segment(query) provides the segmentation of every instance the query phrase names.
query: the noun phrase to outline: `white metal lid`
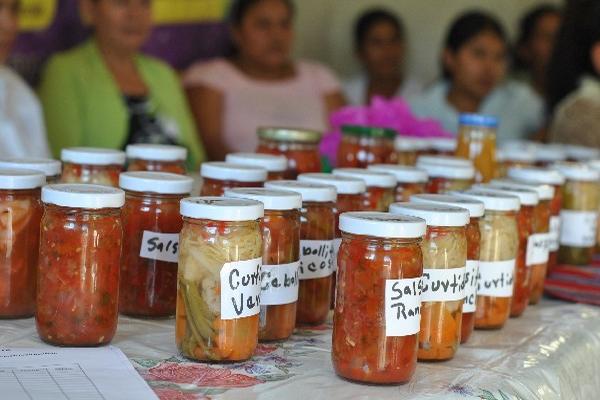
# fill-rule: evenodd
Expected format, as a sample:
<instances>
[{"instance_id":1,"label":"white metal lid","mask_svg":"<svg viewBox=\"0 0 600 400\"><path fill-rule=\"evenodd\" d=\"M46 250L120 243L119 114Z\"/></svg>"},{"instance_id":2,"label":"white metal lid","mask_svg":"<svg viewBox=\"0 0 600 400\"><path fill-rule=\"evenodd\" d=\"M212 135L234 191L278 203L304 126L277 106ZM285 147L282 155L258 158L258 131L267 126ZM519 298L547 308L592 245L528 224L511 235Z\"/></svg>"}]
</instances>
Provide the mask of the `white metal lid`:
<instances>
[{"instance_id":1,"label":"white metal lid","mask_svg":"<svg viewBox=\"0 0 600 400\"><path fill-rule=\"evenodd\" d=\"M559 145L547 144L538 144L535 149L535 158L537 162L557 162L564 161L568 158L566 150L563 146Z\"/></svg>"},{"instance_id":2,"label":"white metal lid","mask_svg":"<svg viewBox=\"0 0 600 400\"><path fill-rule=\"evenodd\" d=\"M0 168L15 169L25 169L39 171L43 172L48 177L60 175L61 171L61 162L57 160L44 158L35 158L26 157L22 158L0 158Z\"/></svg>"},{"instance_id":3,"label":"white metal lid","mask_svg":"<svg viewBox=\"0 0 600 400\"><path fill-rule=\"evenodd\" d=\"M411 137L403 136L396 136L394 143L394 147L396 151L406 152L417 151L423 151L429 149L430 143L426 139L420 138Z\"/></svg>"},{"instance_id":4,"label":"white metal lid","mask_svg":"<svg viewBox=\"0 0 600 400\"><path fill-rule=\"evenodd\" d=\"M265 188L281 190L287 190L296 192L301 194L303 202L309 201L316 202L335 202L337 198L336 186L303 181L285 180L278 180L276 181L269 181L265 183Z\"/></svg>"},{"instance_id":5,"label":"white metal lid","mask_svg":"<svg viewBox=\"0 0 600 400\"><path fill-rule=\"evenodd\" d=\"M394 188L397 183L394 175L360 168L337 168L332 171L333 175L355 178L364 180L367 187L373 187Z\"/></svg>"},{"instance_id":6,"label":"white metal lid","mask_svg":"<svg viewBox=\"0 0 600 400\"><path fill-rule=\"evenodd\" d=\"M46 178L43 172L38 170L22 169L16 169L2 168L0 171L0 189L12 190L27 189L34 189L43 186L46 182Z\"/></svg>"},{"instance_id":7,"label":"white metal lid","mask_svg":"<svg viewBox=\"0 0 600 400\"><path fill-rule=\"evenodd\" d=\"M254 166L224 162L206 162L201 165L201 177L206 178L220 180L226 180L242 182L264 182L267 178L268 173L266 169Z\"/></svg>"},{"instance_id":8,"label":"white metal lid","mask_svg":"<svg viewBox=\"0 0 600 400\"><path fill-rule=\"evenodd\" d=\"M485 207L483 202L477 200L442 194L418 194L410 196L410 201L415 203L442 204L467 209L471 218L477 218L484 215Z\"/></svg>"},{"instance_id":9,"label":"white metal lid","mask_svg":"<svg viewBox=\"0 0 600 400\"><path fill-rule=\"evenodd\" d=\"M144 171L122 172L119 177L119 186L123 189L138 192L146 192L162 194L187 194L191 193L193 184L193 178L183 175L171 173Z\"/></svg>"},{"instance_id":10,"label":"white metal lid","mask_svg":"<svg viewBox=\"0 0 600 400\"><path fill-rule=\"evenodd\" d=\"M512 179L526 183L553 185L560 185L564 184L565 180L564 176L559 171L545 168L529 167L510 167L507 172L507 176Z\"/></svg>"},{"instance_id":11,"label":"white metal lid","mask_svg":"<svg viewBox=\"0 0 600 400\"><path fill-rule=\"evenodd\" d=\"M255 200L220 197L190 197L181 200L180 205L180 213L182 216L196 219L204 219L220 221L252 221L264 217L264 208L262 203Z\"/></svg>"},{"instance_id":12,"label":"white metal lid","mask_svg":"<svg viewBox=\"0 0 600 400\"><path fill-rule=\"evenodd\" d=\"M55 184L43 187L41 199L45 203L66 207L90 209L115 208L119 208L123 206L125 198L125 194L123 190L103 185L83 184Z\"/></svg>"},{"instance_id":13,"label":"white metal lid","mask_svg":"<svg viewBox=\"0 0 600 400\"><path fill-rule=\"evenodd\" d=\"M417 168L425 170L429 177L450 179L469 180L474 179L475 175L475 168L472 166L461 166L441 165L422 163L421 164L417 163Z\"/></svg>"},{"instance_id":14,"label":"white metal lid","mask_svg":"<svg viewBox=\"0 0 600 400\"><path fill-rule=\"evenodd\" d=\"M156 144L131 144L126 146L126 154L129 159L135 159L161 161L179 161L187 159L187 148L180 146Z\"/></svg>"},{"instance_id":15,"label":"white metal lid","mask_svg":"<svg viewBox=\"0 0 600 400\"><path fill-rule=\"evenodd\" d=\"M509 179L495 179L490 182L491 185L496 186L505 186L511 188L515 188L535 191L540 201L550 200L554 197L555 191L554 187L548 184L541 184L535 183L521 182Z\"/></svg>"},{"instance_id":16,"label":"white metal lid","mask_svg":"<svg viewBox=\"0 0 600 400\"><path fill-rule=\"evenodd\" d=\"M227 197L249 199L258 201L264 204L264 210L290 210L297 209L302 207L302 197L300 193L287 190L277 190L265 188L233 188L225 191L224 195Z\"/></svg>"},{"instance_id":17,"label":"white metal lid","mask_svg":"<svg viewBox=\"0 0 600 400\"><path fill-rule=\"evenodd\" d=\"M427 182L428 178L427 172L421 169L415 167L398 165L386 164L374 164L367 167L368 170L387 173L394 175L398 183L418 183Z\"/></svg>"},{"instance_id":18,"label":"white metal lid","mask_svg":"<svg viewBox=\"0 0 600 400\"><path fill-rule=\"evenodd\" d=\"M246 165L250 165L264 168L265 169L270 172L281 172L287 170L287 157L280 155L265 154L257 153L244 153L241 152L237 153L231 153L226 155L225 162Z\"/></svg>"},{"instance_id":19,"label":"white metal lid","mask_svg":"<svg viewBox=\"0 0 600 400\"><path fill-rule=\"evenodd\" d=\"M450 192L450 195L469 198L478 200L484 203L486 211L520 211L520 202L519 198L513 195L478 191L473 189L465 191L456 191Z\"/></svg>"},{"instance_id":20,"label":"white metal lid","mask_svg":"<svg viewBox=\"0 0 600 400\"><path fill-rule=\"evenodd\" d=\"M456 138L449 138L436 137L428 139L429 145L430 148L436 151L443 152L454 152L457 147L457 142Z\"/></svg>"},{"instance_id":21,"label":"white metal lid","mask_svg":"<svg viewBox=\"0 0 600 400\"><path fill-rule=\"evenodd\" d=\"M432 155L424 155L418 157L417 162L417 168L422 164L437 165L441 165L446 167L450 166L455 167L462 167L464 168L473 167L473 163L471 160L452 156Z\"/></svg>"},{"instance_id":22,"label":"white metal lid","mask_svg":"<svg viewBox=\"0 0 600 400\"><path fill-rule=\"evenodd\" d=\"M563 162L561 163L557 163L553 165L553 168L559 171L567 180L584 181L596 181L600 179L600 171L594 169L585 164L568 162Z\"/></svg>"},{"instance_id":23,"label":"white metal lid","mask_svg":"<svg viewBox=\"0 0 600 400\"><path fill-rule=\"evenodd\" d=\"M521 206L536 206L539 202L539 198L537 193L532 187L526 188L520 187L513 185L505 185L498 182L495 182L490 184L478 184L472 186L472 190L487 192L497 193L501 194L504 193L518 197L520 202Z\"/></svg>"},{"instance_id":24,"label":"white metal lid","mask_svg":"<svg viewBox=\"0 0 600 400\"><path fill-rule=\"evenodd\" d=\"M456 207L441 204L402 202L398 202L390 204L390 213L395 214L411 216L421 218L425 220L428 226L455 227L464 226L468 224L470 220L470 215L468 209Z\"/></svg>"},{"instance_id":25,"label":"white metal lid","mask_svg":"<svg viewBox=\"0 0 600 400\"><path fill-rule=\"evenodd\" d=\"M366 183L361 179L339 176L327 173L305 173L300 175L296 178L301 182L309 182L335 186L338 194L363 194L366 190Z\"/></svg>"},{"instance_id":26,"label":"white metal lid","mask_svg":"<svg viewBox=\"0 0 600 400\"><path fill-rule=\"evenodd\" d=\"M500 149L497 153L496 157L498 161L507 161L529 163L535 163L535 153L531 147L520 147L508 146Z\"/></svg>"},{"instance_id":27,"label":"white metal lid","mask_svg":"<svg viewBox=\"0 0 600 400\"><path fill-rule=\"evenodd\" d=\"M348 212L340 214L339 223L339 229L344 232L352 234L389 238L416 238L423 237L426 232L426 224L423 219L400 215L395 215L383 212L366 212Z\"/></svg>"},{"instance_id":28,"label":"white metal lid","mask_svg":"<svg viewBox=\"0 0 600 400\"><path fill-rule=\"evenodd\" d=\"M587 161L595 159L600 158L600 150L592 147L579 146L573 145L567 145L565 148L568 158L570 158L579 161Z\"/></svg>"},{"instance_id":29,"label":"white metal lid","mask_svg":"<svg viewBox=\"0 0 600 400\"><path fill-rule=\"evenodd\" d=\"M61 154L61 160L64 162L88 165L124 165L126 160L126 154L122 151L112 149L88 147L73 147L62 149Z\"/></svg>"}]
</instances>

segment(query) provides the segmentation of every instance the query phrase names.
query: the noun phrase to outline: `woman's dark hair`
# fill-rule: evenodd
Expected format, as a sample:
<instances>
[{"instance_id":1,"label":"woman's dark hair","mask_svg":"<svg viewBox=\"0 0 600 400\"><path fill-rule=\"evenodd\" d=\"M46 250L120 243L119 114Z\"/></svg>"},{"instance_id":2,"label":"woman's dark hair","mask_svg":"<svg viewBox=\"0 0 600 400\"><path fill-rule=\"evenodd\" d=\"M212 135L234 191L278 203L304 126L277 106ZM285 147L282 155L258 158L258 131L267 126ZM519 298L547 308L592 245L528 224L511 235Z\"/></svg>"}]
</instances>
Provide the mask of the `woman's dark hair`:
<instances>
[{"instance_id":1,"label":"woman's dark hair","mask_svg":"<svg viewBox=\"0 0 600 400\"><path fill-rule=\"evenodd\" d=\"M400 39L404 39L405 35L405 31L403 23L400 18L391 12L384 9L377 8L369 10L362 14L355 23L354 32L354 41L355 49L359 50L363 47L368 35L373 27L381 23L386 23L392 25L397 32Z\"/></svg>"},{"instance_id":2,"label":"woman's dark hair","mask_svg":"<svg viewBox=\"0 0 600 400\"><path fill-rule=\"evenodd\" d=\"M551 113L558 103L571 92L576 89L582 76L588 74L598 76L593 66L590 54L592 47L600 41L600 0L570 0L564 12L562 25L557 38L552 56L548 68L546 90L548 102L548 109Z\"/></svg>"},{"instance_id":3,"label":"woman's dark hair","mask_svg":"<svg viewBox=\"0 0 600 400\"><path fill-rule=\"evenodd\" d=\"M471 11L459 16L451 25L447 33L444 45L444 48L454 53L458 52L466 43L476 36L484 32L490 32L496 35L505 43L507 43L506 35L502 25L492 15L479 11ZM450 79L451 75L444 65L442 68L444 78Z\"/></svg>"},{"instance_id":4,"label":"woman's dark hair","mask_svg":"<svg viewBox=\"0 0 600 400\"><path fill-rule=\"evenodd\" d=\"M514 57L514 69L525 69L528 67L526 61L522 59L518 50L527 44L531 39L536 29L538 22L544 17L548 15L562 15L561 8L551 4L542 4L532 9L523 16L519 24L519 32L516 44L516 50Z\"/></svg>"},{"instance_id":5,"label":"woman's dark hair","mask_svg":"<svg viewBox=\"0 0 600 400\"><path fill-rule=\"evenodd\" d=\"M263 0L235 0L232 5L229 16L230 23L235 26L239 26L250 9ZM291 14L295 14L295 6L292 0L279 0L287 6Z\"/></svg>"}]
</instances>

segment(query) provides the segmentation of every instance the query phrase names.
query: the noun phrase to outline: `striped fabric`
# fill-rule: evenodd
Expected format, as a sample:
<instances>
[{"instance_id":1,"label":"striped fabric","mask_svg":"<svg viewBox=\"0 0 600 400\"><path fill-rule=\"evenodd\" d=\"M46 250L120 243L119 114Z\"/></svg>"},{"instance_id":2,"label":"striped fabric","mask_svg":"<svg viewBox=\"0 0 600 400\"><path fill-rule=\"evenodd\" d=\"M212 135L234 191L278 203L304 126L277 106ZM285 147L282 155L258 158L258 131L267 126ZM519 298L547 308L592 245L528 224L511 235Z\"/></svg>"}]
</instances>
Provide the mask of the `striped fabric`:
<instances>
[{"instance_id":1,"label":"striped fabric","mask_svg":"<svg viewBox=\"0 0 600 400\"><path fill-rule=\"evenodd\" d=\"M584 266L560 265L555 267L545 281L545 293L550 296L569 301L596 305L600 305L600 258L596 257L591 265Z\"/></svg>"}]
</instances>

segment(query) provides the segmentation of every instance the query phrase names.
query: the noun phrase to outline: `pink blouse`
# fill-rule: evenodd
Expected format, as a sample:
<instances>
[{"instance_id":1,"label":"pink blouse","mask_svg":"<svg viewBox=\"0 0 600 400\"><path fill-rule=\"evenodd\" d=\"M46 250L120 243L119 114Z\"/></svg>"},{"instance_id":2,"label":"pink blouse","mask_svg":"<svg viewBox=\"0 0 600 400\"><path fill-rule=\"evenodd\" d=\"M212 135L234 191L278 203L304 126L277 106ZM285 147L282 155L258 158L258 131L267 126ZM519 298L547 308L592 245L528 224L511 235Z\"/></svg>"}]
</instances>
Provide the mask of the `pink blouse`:
<instances>
[{"instance_id":1,"label":"pink blouse","mask_svg":"<svg viewBox=\"0 0 600 400\"><path fill-rule=\"evenodd\" d=\"M255 152L258 142L256 131L258 127L271 126L306 128L325 131L327 127L327 113L324 96L341 90L338 80L330 70L320 64L304 61L296 62L296 75L292 78L281 81L263 81L250 78L225 59L216 59L208 62L195 64L184 74L183 82L186 87L202 85L221 92L224 96L223 134L225 143L229 150L235 152L241 151L248 152Z\"/></svg>"}]
</instances>

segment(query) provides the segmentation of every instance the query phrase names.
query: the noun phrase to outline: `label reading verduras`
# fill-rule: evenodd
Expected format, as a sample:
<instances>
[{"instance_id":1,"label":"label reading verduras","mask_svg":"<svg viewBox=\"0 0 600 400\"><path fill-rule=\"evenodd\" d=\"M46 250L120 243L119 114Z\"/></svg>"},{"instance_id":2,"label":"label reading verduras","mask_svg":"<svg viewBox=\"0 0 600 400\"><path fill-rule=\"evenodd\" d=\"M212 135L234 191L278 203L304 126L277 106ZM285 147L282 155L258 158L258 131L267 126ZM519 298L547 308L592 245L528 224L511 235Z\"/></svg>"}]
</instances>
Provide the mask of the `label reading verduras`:
<instances>
[{"instance_id":1,"label":"label reading verduras","mask_svg":"<svg viewBox=\"0 0 600 400\"><path fill-rule=\"evenodd\" d=\"M477 293L478 279L479 261L475 260L468 260L467 262L465 276L465 297L463 305L463 313L471 313L476 311L476 297Z\"/></svg>"},{"instance_id":2,"label":"label reading verduras","mask_svg":"<svg viewBox=\"0 0 600 400\"><path fill-rule=\"evenodd\" d=\"M423 269L422 297L422 301L450 301L463 300L465 296L465 278L466 267L445 269Z\"/></svg>"},{"instance_id":3,"label":"label reading verduras","mask_svg":"<svg viewBox=\"0 0 600 400\"><path fill-rule=\"evenodd\" d=\"M178 263L179 243L179 233L161 233L144 230L143 233L140 250L140 257L150 259L174 263Z\"/></svg>"},{"instance_id":4,"label":"label reading verduras","mask_svg":"<svg viewBox=\"0 0 600 400\"><path fill-rule=\"evenodd\" d=\"M225 263L220 271L221 289L221 319L228 320L252 316L258 314L260 310L261 278L262 257L250 260L240 261Z\"/></svg>"},{"instance_id":5,"label":"label reading verduras","mask_svg":"<svg viewBox=\"0 0 600 400\"><path fill-rule=\"evenodd\" d=\"M549 233L543 233L541 234L534 234L530 235L527 243L526 264L528 266L543 264L547 263L549 258Z\"/></svg>"},{"instance_id":6,"label":"label reading verduras","mask_svg":"<svg viewBox=\"0 0 600 400\"><path fill-rule=\"evenodd\" d=\"M278 265L262 265L261 282L262 287L260 303L263 305L278 305L296 302L298 298L299 276L298 271L299 261L293 263Z\"/></svg>"},{"instance_id":7,"label":"label reading verduras","mask_svg":"<svg viewBox=\"0 0 600 400\"><path fill-rule=\"evenodd\" d=\"M515 259L504 261L480 261L479 270L477 295L480 296L503 297L512 297L513 293L513 289L515 268Z\"/></svg>"},{"instance_id":8,"label":"label reading verduras","mask_svg":"<svg viewBox=\"0 0 600 400\"><path fill-rule=\"evenodd\" d=\"M300 248L301 254L299 269L299 276L300 280L322 278L329 276L333 273L333 240L301 240Z\"/></svg>"},{"instance_id":9,"label":"label reading verduras","mask_svg":"<svg viewBox=\"0 0 600 400\"><path fill-rule=\"evenodd\" d=\"M422 283L421 278L411 278L409 279L390 279L386 280L385 295L385 312L386 336L391 337L414 335L420 331L420 319L421 287Z\"/></svg>"},{"instance_id":10,"label":"label reading verduras","mask_svg":"<svg viewBox=\"0 0 600 400\"><path fill-rule=\"evenodd\" d=\"M561 210L560 246L579 247L590 247L595 245L596 241L597 217L598 216L597 212L585 211Z\"/></svg>"}]
</instances>

